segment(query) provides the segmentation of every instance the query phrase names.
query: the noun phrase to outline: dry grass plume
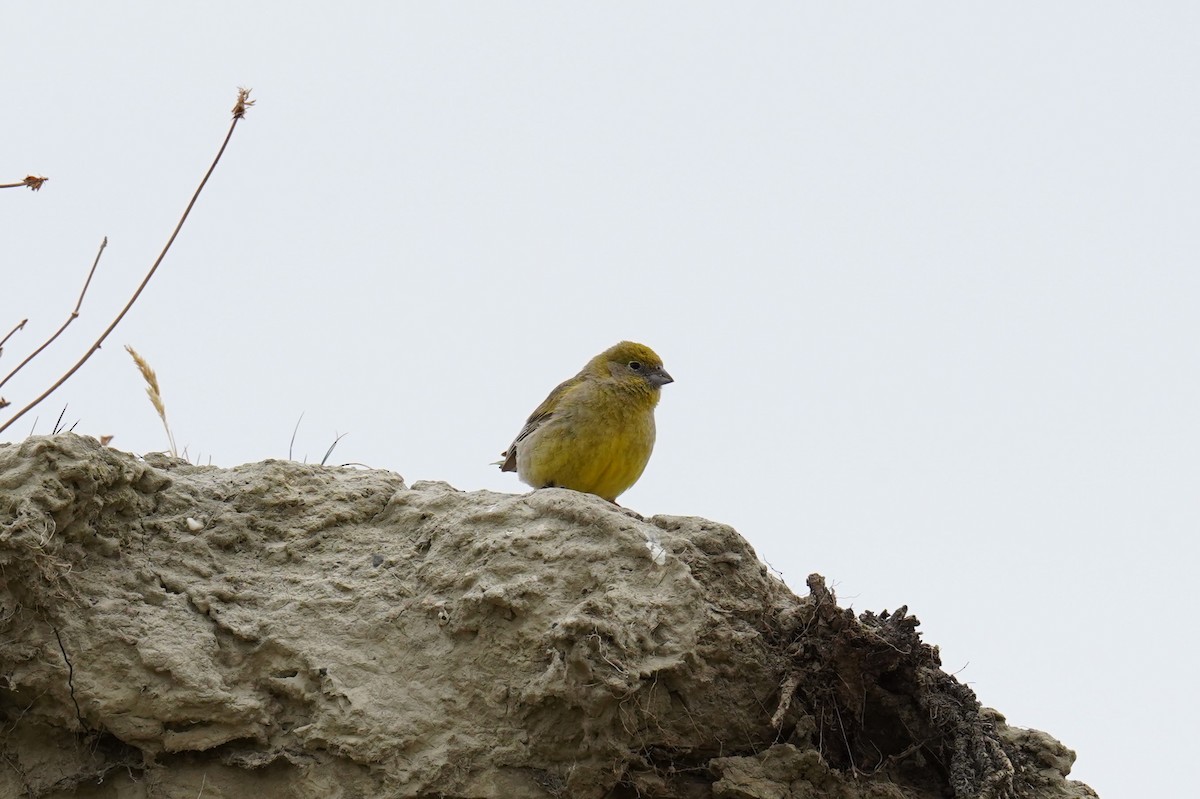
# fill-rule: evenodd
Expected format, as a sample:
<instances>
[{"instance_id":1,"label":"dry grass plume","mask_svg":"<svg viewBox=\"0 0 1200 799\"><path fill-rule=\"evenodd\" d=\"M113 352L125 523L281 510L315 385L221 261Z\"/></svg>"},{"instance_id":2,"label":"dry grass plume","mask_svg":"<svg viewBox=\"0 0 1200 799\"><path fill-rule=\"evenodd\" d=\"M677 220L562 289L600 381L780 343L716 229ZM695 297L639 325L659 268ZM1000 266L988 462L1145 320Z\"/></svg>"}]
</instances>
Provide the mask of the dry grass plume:
<instances>
[{"instance_id":1,"label":"dry grass plume","mask_svg":"<svg viewBox=\"0 0 1200 799\"><path fill-rule=\"evenodd\" d=\"M167 420L165 408L156 374L147 361L135 350L127 344L124 348L129 352L147 385L146 392L151 402L162 421L167 434L171 453L173 457L178 457L175 442Z\"/></svg>"}]
</instances>

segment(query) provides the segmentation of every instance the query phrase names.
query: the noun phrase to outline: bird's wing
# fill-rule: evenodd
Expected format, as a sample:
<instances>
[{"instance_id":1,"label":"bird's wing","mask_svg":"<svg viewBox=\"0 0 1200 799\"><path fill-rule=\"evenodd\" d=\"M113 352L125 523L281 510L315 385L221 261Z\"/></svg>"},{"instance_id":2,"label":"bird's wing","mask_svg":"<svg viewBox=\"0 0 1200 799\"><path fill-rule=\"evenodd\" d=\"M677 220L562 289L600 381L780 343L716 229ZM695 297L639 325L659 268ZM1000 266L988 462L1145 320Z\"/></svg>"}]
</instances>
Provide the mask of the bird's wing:
<instances>
[{"instance_id":1,"label":"bird's wing","mask_svg":"<svg viewBox=\"0 0 1200 799\"><path fill-rule=\"evenodd\" d=\"M561 405L561 401L568 391L583 381L582 375L577 375L558 385L532 413L510 446L503 454L504 460L501 466L501 471L517 471L516 458L517 444L537 429L540 425L553 416L556 410Z\"/></svg>"}]
</instances>

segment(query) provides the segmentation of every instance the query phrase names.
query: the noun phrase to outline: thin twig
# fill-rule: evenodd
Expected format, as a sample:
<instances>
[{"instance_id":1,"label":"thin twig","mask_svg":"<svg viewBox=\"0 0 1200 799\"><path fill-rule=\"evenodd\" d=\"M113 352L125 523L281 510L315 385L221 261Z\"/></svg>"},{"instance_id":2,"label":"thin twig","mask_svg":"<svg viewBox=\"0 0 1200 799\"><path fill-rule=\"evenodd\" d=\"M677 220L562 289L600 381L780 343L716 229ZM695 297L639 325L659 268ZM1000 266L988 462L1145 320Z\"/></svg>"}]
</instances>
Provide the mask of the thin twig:
<instances>
[{"instance_id":1,"label":"thin twig","mask_svg":"<svg viewBox=\"0 0 1200 799\"><path fill-rule=\"evenodd\" d=\"M23 408L0 427L1 433L27 412L38 405L77 372L102 344L128 312L155 273L183 226L198 198L220 160L229 142L238 123L243 117L247 106L252 105L253 101L248 100L249 90L238 88L238 100L233 110L233 120L216 156L204 176L163 249L130 299L118 315L86 352L81 359L44 392Z\"/></svg>"},{"instance_id":2,"label":"thin twig","mask_svg":"<svg viewBox=\"0 0 1200 799\"><path fill-rule=\"evenodd\" d=\"M68 317L56 332L22 361L0 381L0 388L6 383L28 363L43 351L60 336L70 323L78 317L83 300L97 267L102 254L108 244L106 236L100 246L76 304Z\"/></svg>"},{"instance_id":3,"label":"thin twig","mask_svg":"<svg viewBox=\"0 0 1200 799\"><path fill-rule=\"evenodd\" d=\"M4 344L17 332L23 329L29 318L25 318L19 323L7 334L0 340L0 356L3 355ZM0 395L0 409L7 407L10 403Z\"/></svg>"},{"instance_id":4,"label":"thin twig","mask_svg":"<svg viewBox=\"0 0 1200 799\"><path fill-rule=\"evenodd\" d=\"M20 322L7 334L0 340L0 354L2 354L4 344L17 332L23 329L26 324L29 320L26 318Z\"/></svg>"}]
</instances>

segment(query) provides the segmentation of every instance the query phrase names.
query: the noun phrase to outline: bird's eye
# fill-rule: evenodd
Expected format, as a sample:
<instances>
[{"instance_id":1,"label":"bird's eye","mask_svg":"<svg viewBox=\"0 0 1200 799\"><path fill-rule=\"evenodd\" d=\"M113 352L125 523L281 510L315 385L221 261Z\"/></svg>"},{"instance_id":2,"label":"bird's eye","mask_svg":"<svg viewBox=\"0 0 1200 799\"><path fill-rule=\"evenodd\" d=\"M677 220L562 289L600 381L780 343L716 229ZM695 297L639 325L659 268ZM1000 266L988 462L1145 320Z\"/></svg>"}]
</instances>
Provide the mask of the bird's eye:
<instances>
[{"instance_id":1,"label":"bird's eye","mask_svg":"<svg viewBox=\"0 0 1200 799\"><path fill-rule=\"evenodd\" d=\"M642 368L642 364L637 361L631 361L628 365L631 370L636 371L640 371Z\"/></svg>"}]
</instances>

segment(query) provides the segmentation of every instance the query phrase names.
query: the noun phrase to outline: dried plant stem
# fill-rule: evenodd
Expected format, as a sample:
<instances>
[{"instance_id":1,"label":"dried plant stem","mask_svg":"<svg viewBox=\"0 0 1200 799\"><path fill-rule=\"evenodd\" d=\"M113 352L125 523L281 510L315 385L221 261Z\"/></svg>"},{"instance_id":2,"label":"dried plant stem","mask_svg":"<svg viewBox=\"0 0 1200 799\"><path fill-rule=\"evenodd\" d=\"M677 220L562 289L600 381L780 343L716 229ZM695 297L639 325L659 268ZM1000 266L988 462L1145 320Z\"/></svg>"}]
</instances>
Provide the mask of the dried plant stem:
<instances>
[{"instance_id":1,"label":"dried plant stem","mask_svg":"<svg viewBox=\"0 0 1200 799\"><path fill-rule=\"evenodd\" d=\"M19 323L7 334L0 340L0 356L3 355L4 344L17 332L23 329L29 318L25 318ZM2 396L0 396L0 409L7 407L10 403Z\"/></svg>"},{"instance_id":2,"label":"dried plant stem","mask_svg":"<svg viewBox=\"0 0 1200 799\"><path fill-rule=\"evenodd\" d=\"M105 236L100 246L76 304L67 318L56 332L22 361L0 381L0 388L5 384L28 363L43 351L60 336L73 320L77 318L84 298L97 267L101 256L108 243Z\"/></svg>"},{"instance_id":3,"label":"dried plant stem","mask_svg":"<svg viewBox=\"0 0 1200 799\"><path fill-rule=\"evenodd\" d=\"M26 318L20 321L12 330L2 338L0 338L0 354L2 354L4 344L14 335L19 331L22 330L29 320Z\"/></svg>"},{"instance_id":4,"label":"dried plant stem","mask_svg":"<svg viewBox=\"0 0 1200 799\"><path fill-rule=\"evenodd\" d=\"M0 426L1 433L27 412L38 405L77 372L102 344L128 312L155 273L176 238L199 196L220 160L229 142L238 123L244 116L246 107L254 103L248 99L249 90L239 88L237 102L233 110L233 120L217 154L192 197L166 244L131 298L113 321L90 347L80 360L40 395Z\"/></svg>"},{"instance_id":5,"label":"dried plant stem","mask_svg":"<svg viewBox=\"0 0 1200 799\"><path fill-rule=\"evenodd\" d=\"M147 384L147 394L151 402L162 421L167 435L171 453L173 457L178 457L175 442L167 420L165 408L156 374L147 361L130 346L126 344L125 349L129 352Z\"/></svg>"},{"instance_id":6,"label":"dried plant stem","mask_svg":"<svg viewBox=\"0 0 1200 799\"><path fill-rule=\"evenodd\" d=\"M39 175L29 174L22 181L14 183L0 184L0 189L7 188L27 187L34 191L38 191L49 178Z\"/></svg>"}]
</instances>

